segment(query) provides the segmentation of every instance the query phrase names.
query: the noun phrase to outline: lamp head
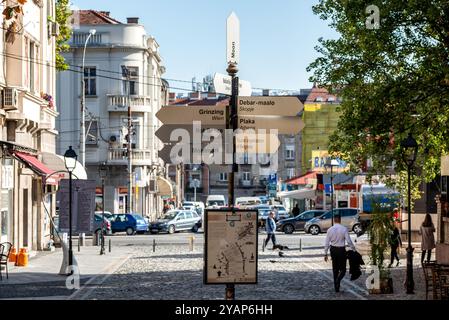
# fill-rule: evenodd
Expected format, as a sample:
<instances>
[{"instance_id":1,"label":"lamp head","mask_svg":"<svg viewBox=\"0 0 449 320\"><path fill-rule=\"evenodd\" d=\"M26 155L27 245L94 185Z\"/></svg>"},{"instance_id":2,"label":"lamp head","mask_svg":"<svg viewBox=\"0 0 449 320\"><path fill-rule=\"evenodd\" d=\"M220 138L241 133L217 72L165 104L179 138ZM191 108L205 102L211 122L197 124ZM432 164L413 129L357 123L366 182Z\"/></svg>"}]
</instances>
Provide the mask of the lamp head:
<instances>
[{"instance_id":1,"label":"lamp head","mask_svg":"<svg viewBox=\"0 0 449 320\"><path fill-rule=\"evenodd\" d=\"M406 166L412 166L416 159L417 154L418 150L418 145L416 141L413 137L411 133L409 133L407 137L402 141L401 142L401 147L403 155L404 162L408 165Z\"/></svg>"},{"instance_id":2,"label":"lamp head","mask_svg":"<svg viewBox=\"0 0 449 320\"><path fill-rule=\"evenodd\" d=\"M90 29L89 32L91 35L95 35L96 33L96 29Z\"/></svg>"},{"instance_id":3,"label":"lamp head","mask_svg":"<svg viewBox=\"0 0 449 320\"><path fill-rule=\"evenodd\" d=\"M65 152L64 157L65 166L68 171L71 172L75 169L77 161L77 156L76 152L72 149L72 146L69 146L69 149Z\"/></svg>"},{"instance_id":4,"label":"lamp head","mask_svg":"<svg viewBox=\"0 0 449 320\"><path fill-rule=\"evenodd\" d=\"M328 158L327 159L325 165L325 166L330 167L335 167L340 165L338 161L336 159Z\"/></svg>"}]
</instances>

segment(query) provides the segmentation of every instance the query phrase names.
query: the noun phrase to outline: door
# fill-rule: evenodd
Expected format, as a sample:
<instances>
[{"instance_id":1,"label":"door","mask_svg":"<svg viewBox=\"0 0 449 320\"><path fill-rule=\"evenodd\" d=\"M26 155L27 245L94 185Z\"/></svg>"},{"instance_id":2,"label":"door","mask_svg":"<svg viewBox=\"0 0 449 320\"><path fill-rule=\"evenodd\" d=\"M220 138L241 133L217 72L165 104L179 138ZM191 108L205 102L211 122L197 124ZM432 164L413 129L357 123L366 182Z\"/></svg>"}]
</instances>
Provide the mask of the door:
<instances>
[{"instance_id":1,"label":"door","mask_svg":"<svg viewBox=\"0 0 449 320\"><path fill-rule=\"evenodd\" d=\"M127 224L127 218L125 214L118 214L116 216L113 224L114 232L121 232L126 230Z\"/></svg>"},{"instance_id":2,"label":"door","mask_svg":"<svg viewBox=\"0 0 449 320\"><path fill-rule=\"evenodd\" d=\"M184 230L185 228L185 214L183 211L181 214L180 212L176 218L175 224L176 230Z\"/></svg>"},{"instance_id":3,"label":"door","mask_svg":"<svg viewBox=\"0 0 449 320\"><path fill-rule=\"evenodd\" d=\"M320 225L321 231L325 232L326 231L332 226L332 212L329 212L320 218ZM336 214L336 210L334 208L334 214Z\"/></svg>"},{"instance_id":4,"label":"door","mask_svg":"<svg viewBox=\"0 0 449 320\"><path fill-rule=\"evenodd\" d=\"M351 230L355 220L357 211L356 210L346 209L342 209L342 225L346 226L349 229L347 230Z\"/></svg>"},{"instance_id":5,"label":"door","mask_svg":"<svg viewBox=\"0 0 449 320\"><path fill-rule=\"evenodd\" d=\"M192 212L186 212L185 215L186 216L185 223L185 229L189 229L193 228L195 220L193 217L193 216Z\"/></svg>"},{"instance_id":6,"label":"door","mask_svg":"<svg viewBox=\"0 0 449 320\"><path fill-rule=\"evenodd\" d=\"M311 219L314 218L314 213L312 212L305 212L299 215L298 215L295 221L295 229L298 230L303 230L305 223Z\"/></svg>"},{"instance_id":7,"label":"door","mask_svg":"<svg viewBox=\"0 0 449 320\"><path fill-rule=\"evenodd\" d=\"M118 198L118 213L126 213L126 212L127 194L120 194Z\"/></svg>"}]
</instances>

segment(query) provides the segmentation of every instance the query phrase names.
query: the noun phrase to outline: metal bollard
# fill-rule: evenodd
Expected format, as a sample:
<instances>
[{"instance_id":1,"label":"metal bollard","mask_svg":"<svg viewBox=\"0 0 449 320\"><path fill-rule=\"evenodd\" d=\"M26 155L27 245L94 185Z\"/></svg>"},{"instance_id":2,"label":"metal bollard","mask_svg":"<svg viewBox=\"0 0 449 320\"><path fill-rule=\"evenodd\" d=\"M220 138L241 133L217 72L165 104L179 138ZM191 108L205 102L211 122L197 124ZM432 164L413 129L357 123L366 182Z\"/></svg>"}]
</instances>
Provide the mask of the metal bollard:
<instances>
[{"instance_id":1,"label":"metal bollard","mask_svg":"<svg viewBox=\"0 0 449 320\"><path fill-rule=\"evenodd\" d=\"M300 239L299 249L301 253L302 251L302 239Z\"/></svg>"},{"instance_id":2,"label":"metal bollard","mask_svg":"<svg viewBox=\"0 0 449 320\"><path fill-rule=\"evenodd\" d=\"M190 236L189 240L190 250L191 251L193 251L194 239L195 239L194 236Z\"/></svg>"},{"instance_id":3,"label":"metal bollard","mask_svg":"<svg viewBox=\"0 0 449 320\"><path fill-rule=\"evenodd\" d=\"M154 240L153 238L153 252L155 252L156 242L155 238Z\"/></svg>"},{"instance_id":4,"label":"metal bollard","mask_svg":"<svg viewBox=\"0 0 449 320\"><path fill-rule=\"evenodd\" d=\"M80 252L80 241L78 239L78 252Z\"/></svg>"},{"instance_id":5,"label":"metal bollard","mask_svg":"<svg viewBox=\"0 0 449 320\"><path fill-rule=\"evenodd\" d=\"M108 242L109 244L109 252L111 252L112 242L110 238Z\"/></svg>"}]
</instances>

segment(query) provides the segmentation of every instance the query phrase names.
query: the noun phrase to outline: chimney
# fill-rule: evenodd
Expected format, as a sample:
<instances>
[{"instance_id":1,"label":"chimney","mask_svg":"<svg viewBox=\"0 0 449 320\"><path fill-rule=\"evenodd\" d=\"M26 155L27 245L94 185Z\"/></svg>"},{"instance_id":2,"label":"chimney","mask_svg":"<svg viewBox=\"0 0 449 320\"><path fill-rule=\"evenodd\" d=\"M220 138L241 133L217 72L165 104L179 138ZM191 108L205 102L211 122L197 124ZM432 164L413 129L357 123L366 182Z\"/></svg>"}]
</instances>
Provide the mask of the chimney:
<instances>
[{"instance_id":1,"label":"chimney","mask_svg":"<svg viewBox=\"0 0 449 320\"><path fill-rule=\"evenodd\" d=\"M137 17L128 17L127 20L127 24L138 24L139 22L139 18Z\"/></svg>"},{"instance_id":2,"label":"chimney","mask_svg":"<svg viewBox=\"0 0 449 320\"><path fill-rule=\"evenodd\" d=\"M109 17L110 16L110 12L106 11L100 11L100 13L104 15Z\"/></svg>"}]
</instances>

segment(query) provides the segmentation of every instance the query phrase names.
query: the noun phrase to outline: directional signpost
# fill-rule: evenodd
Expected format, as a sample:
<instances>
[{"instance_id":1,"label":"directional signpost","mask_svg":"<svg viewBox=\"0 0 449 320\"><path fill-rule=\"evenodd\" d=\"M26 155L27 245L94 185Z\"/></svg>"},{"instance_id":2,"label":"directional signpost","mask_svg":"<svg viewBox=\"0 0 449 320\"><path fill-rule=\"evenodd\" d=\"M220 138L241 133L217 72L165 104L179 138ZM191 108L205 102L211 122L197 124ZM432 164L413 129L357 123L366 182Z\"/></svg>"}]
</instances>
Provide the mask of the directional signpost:
<instances>
[{"instance_id":1,"label":"directional signpost","mask_svg":"<svg viewBox=\"0 0 449 320\"><path fill-rule=\"evenodd\" d=\"M288 116L297 117L303 111L304 107L300 100L295 97L273 97L267 96L251 97L239 96L238 101L238 116L265 116L269 115L276 116ZM302 121L299 118L298 121Z\"/></svg>"},{"instance_id":2,"label":"directional signpost","mask_svg":"<svg viewBox=\"0 0 449 320\"><path fill-rule=\"evenodd\" d=\"M217 73L214 76L213 85L214 83L215 92L221 94L228 95L230 96L232 92L231 93L232 83L232 77L225 75ZM241 80L239 82L239 91L242 96L251 96L252 92L252 90L251 83L247 81Z\"/></svg>"}]
</instances>

